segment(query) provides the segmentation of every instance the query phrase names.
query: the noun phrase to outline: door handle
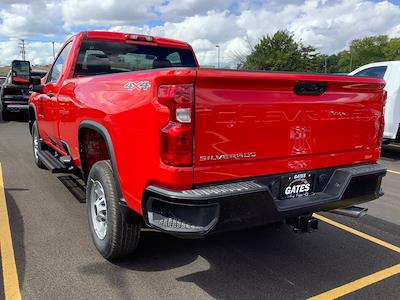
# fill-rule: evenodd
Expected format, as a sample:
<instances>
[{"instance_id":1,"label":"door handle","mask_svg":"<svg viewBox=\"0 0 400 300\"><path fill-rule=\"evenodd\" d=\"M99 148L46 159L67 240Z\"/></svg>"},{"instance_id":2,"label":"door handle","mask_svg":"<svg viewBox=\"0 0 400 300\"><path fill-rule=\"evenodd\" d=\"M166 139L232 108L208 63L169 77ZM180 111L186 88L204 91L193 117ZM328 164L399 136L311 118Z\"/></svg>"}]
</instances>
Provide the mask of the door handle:
<instances>
[{"instance_id":1,"label":"door handle","mask_svg":"<svg viewBox=\"0 0 400 300\"><path fill-rule=\"evenodd\" d=\"M50 92L46 94L48 95L47 96L51 98L52 97L54 97L54 93Z\"/></svg>"}]
</instances>

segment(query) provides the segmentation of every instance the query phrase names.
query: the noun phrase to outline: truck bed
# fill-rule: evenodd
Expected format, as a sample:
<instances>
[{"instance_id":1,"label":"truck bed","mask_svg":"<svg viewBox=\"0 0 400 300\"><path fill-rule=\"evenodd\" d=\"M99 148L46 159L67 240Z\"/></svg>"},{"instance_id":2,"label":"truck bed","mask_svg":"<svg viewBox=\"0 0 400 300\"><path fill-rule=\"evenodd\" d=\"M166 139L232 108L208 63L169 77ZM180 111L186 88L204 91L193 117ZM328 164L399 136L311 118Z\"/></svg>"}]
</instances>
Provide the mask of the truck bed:
<instances>
[{"instance_id":1,"label":"truck bed","mask_svg":"<svg viewBox=\"0 0 400 300\"><path fill-rule=\"evenodd\" d=\"M376 161L380 155L378 136L381 124L383 100L382 93L385 81L376 79L308 74L229 71L214 70L199 70L196 77L195 112L195 141L194 184L231 180L236 180L242 178L336 166L342 166ZM301 95L296 89L296 85L300 82L308 84L315 83L326 90L320 94L307 93Z\"/></svg>"}]
</instances>

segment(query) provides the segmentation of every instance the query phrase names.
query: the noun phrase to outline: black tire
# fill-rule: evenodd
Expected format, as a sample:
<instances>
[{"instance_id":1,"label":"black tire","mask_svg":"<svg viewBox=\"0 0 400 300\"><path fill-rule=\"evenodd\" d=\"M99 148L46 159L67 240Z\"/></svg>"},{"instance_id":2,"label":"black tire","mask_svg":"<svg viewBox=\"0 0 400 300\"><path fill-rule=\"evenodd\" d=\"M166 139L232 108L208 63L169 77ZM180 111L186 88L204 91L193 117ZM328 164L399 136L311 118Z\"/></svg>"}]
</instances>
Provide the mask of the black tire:
<instances>
[{"instance_id":1,"label":"black tire","mask_svg":"<svg viewBox=\"0 0 400 300\"><path fill-rule=\"evenodd\" d=\"M91 169L88 178L87 188L86 192L87 210L90 232L95 245L97 249L104 258L111 260L126 256L134 252L139 242L141 224L139 216L135 221L127 223L124 219L119 206L119 200L115 185L112 167L110 161L104 160L95 163ZM106 225L105 230L101 231L96 227L96 215L99 216L94 204L99 194L93 191L101 186L106 200L105 205L102 206L106 212L106 217L102 219ZM99 231L105 233L105 236L99 235ZM97 228L97 233L95 228Z\"/></svg>"},{"instance_id":2,"label":"black tire","mask_svg":"<svg viewBox=\"0 0 400 300\"><path fill-rule=\"evenodd\" d=\"M43 143L41 140L38 129L37 123L36 120L33 124L32 129L32 149L33 153L34 161L37 166L42 169L46 169L45 165L42 162L38 156L36 150L40 150L39 151L43 149Z\"/></svg>"},{"instance_id":3,"label":"black tire","mask_svg":"<svg viewBox=\"0 0 400 300\"><path fill-rule=\"evenodd\" d=\"M5 121L9 121L10 119L10 112L6 110L6 108L7 107L3 106L2 113L2 120Z\"/></svg>"}]
</instances>

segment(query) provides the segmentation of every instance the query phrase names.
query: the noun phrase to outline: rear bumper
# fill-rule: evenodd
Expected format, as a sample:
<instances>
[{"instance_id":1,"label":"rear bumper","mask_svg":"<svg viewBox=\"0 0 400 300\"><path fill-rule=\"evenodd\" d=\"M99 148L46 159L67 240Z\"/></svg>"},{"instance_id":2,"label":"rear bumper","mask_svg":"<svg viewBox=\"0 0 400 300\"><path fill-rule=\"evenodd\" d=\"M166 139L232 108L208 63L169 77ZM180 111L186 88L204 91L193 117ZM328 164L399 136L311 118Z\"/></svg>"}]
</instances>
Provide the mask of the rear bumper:
<instances>
[{"instance_id":1,"label":"rear bumper","mask_svg":"<svg viewBox=\"0 0 400 300\"><path fill-rule=\"evenodd\" d=\"M27 104L7 104L6 107L7 111L22 111L27 110L29 109L29 105Z\"/></svg>"},{"instance_id":2,"label":"rear bumper","mask_svg":"<svg viewBox=\"0 0 400 300\"><path fill-rule=\"evenodd\" d=\"M28 98L22 98L23 96L22 97L21 95L21 99L11 99L13 100L7 99L3 99L6 97L4 96L1 104L1 108L11 112L13 111L17 112L18 111L27 111L29 108L28 102Z\"/></svg>"},{"instance_id":3,"label":"rear bumper","mask_svg":"<svg viewBox=\"0 0 400 300\"><path fill-rule=\"evenodd\" d=\"M324 169L311 171L315 176L315 193L311 195L294 199L280 200L279 195L281 175L258 177L251 180L212 185L205 186L183 191L173 191L153 186L148 187L144 195L143 208L145 222L152 227L182 237L200 237L212 231L223 231L271 223L304 214L335 209L369 201L376 199L383 195L381 184L382 177L386 175L386 167L379 164L369 164L347 167Z\"/></svg>"},{"instance_id":4,"label":"rear bumper","mask_svg":"<svg viewBox=\"0 0 400 300\"><path fill-rule=\"evenodd\" d=\"M13 101L19 101L28 102L29 99L29 95L3 95L2 99L6 102L8 101L12 102Z\"/></svg>"}]
</instances>

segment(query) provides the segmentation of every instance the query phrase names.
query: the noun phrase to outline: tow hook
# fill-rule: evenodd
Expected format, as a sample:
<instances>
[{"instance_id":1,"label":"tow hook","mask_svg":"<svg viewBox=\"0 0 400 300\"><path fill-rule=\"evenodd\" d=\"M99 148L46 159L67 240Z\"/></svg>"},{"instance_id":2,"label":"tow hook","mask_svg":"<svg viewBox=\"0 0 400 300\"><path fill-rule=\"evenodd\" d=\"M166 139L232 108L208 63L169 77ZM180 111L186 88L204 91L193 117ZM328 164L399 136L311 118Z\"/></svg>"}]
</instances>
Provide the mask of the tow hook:
<instances>
[{"instance_id":1,"label":"tow hook","mask_svg":"<svg viewBox=\"0 0 400 300\"><path fill-rule=\"evenodd\" d=\"M303 233L316 231L318 228L318 219L315 218L310 215L300 215L300 216L292 218L286 219L286 223L289 225L293 226L293 231L297 233Z\"/></svg>"}]
</instances>

